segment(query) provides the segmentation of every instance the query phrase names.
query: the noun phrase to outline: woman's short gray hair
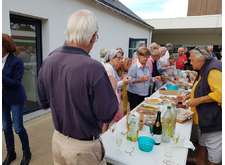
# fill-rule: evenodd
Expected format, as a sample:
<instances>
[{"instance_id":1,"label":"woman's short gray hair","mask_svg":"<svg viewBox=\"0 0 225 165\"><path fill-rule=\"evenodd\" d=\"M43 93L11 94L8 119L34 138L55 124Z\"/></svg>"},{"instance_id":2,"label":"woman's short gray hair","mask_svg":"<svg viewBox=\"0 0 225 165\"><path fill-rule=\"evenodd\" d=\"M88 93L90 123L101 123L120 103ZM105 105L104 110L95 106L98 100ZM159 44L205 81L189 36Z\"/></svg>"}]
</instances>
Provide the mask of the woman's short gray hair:
<instances>
[{"instance_id":1,"label":"woman's short gray hair","mask_svg":"<svg viewBox=\"0 0 225 165\"><path fill-rule=\"evenodd\" d=\"M75 12L70 16L68 20L66 29L65 33L67 36L67 41L70 42L74 42L78 44L85 44L89 42L94 33L96 33L98 30L98 25L97 20L95 16L91 11L83 9Z\"/></svg>"},{"instance_id":2,"label":"woman's short gray hair","mask_svg":"<svg viewBox=\"0 0 225 165\"><path fill-rule=\"evenodd\" d=\"M102 48L100 51L100 58L104 58L109 52L110 51L106 48Z\"/></svg>"},{"instance_id":3,"label":"woman's short gray hair","mask_svg":"<svg viewBox=\"0 0 225 165\"><path fill-rule=\"evenodd\" d=\"M193 52L196 58L203 58L207 59L210 58L210 55L206 48L202 47L197 47L191 50L191 52Z\"/></svg>"}]
</instances>

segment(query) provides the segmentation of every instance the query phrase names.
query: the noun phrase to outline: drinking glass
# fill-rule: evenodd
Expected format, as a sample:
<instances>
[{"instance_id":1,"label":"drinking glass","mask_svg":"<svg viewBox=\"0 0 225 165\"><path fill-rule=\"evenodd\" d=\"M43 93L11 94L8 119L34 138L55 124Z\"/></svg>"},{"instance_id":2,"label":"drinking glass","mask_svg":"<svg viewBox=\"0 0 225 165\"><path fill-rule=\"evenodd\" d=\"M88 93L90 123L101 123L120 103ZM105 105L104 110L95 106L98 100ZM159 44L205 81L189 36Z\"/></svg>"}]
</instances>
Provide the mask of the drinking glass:
<instances>
[{"instance_id":1,"label":"drinking glass","mask_svg":"<svg viewBox=\"0 0 225 165\"><path fill-rule=\"evenodd\" d=\"M116 143L117 147L121 147L123 141L122 137L123 139L121 132L116 132Z\"/></svg>"},{"instance_id":2,"label":"drinking glass","mask_svg":"<svg viewBox=\"0 0 225 165\"><path fill-rule=\"evenodd\" d=\"M122 133L123 132L117 131L115 133L115 140L117 148L119 152L117 153L121 154L122 150L121 148L122 148L123 139L124 137Z\"/></svg>"}]
</instances>

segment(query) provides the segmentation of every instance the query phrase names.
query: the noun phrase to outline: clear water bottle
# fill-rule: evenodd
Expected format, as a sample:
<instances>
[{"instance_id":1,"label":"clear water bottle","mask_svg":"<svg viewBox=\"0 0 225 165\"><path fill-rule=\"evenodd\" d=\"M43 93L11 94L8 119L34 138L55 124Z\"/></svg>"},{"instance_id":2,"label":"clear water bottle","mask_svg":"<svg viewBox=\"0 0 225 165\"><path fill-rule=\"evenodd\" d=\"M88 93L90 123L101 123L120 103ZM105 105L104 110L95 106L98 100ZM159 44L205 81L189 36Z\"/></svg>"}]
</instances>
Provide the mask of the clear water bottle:
<instances>
[{"instance_id":1,"label":"clear water bottle","mask_svg":"<svg viewBox=\"0 0 225 165\"><path fill-rule=\"evenodd\" d=\"M164 112L162 116L162 142L168 143L173 138L175 130L176 123L176 119L177 115L175 107L172 105L168 105L166 110Z\"/></svg>"},{"instance_id":2,"label":"clear water bottle","mask_svg":"<svg viewBox=\"0 0 225 165\"><path fill-rule=\"evenodd\" d=\"M134 114L129 114L127 120L127 139L133 142L136 142L138 137L139 125L139 121L138 117Z\"/></svg>"}]
</instances>

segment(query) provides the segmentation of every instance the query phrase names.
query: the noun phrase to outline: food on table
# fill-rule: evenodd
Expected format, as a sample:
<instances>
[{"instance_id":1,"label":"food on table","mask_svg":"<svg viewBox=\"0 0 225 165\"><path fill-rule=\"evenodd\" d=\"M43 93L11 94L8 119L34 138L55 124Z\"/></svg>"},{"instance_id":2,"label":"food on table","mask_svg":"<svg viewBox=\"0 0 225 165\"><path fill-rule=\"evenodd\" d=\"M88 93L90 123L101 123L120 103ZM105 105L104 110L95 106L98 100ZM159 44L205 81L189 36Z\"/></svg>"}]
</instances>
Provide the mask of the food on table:
<instances>
[{"instance_id":1,"label":"food on table","mask_svg":"<svg viewBox=\"0 0 225 165\"><path fill-rule=\"evenodd\" d=\"M157 111L158 110L154 110L142 107L139 107L137 110L138 113L143 113L145 115L156 115Z\"/></svg>"},{"instance_id":2,"label":"food on table","mask_svg":"<svg viewBox=\"0 0 225 165\"><path fill-rule=\"evenodd\" d=\"M159 110L159 107L152 105L144 103L140 106L146 109L147 110Z\"/></svg>"},{"instance_id":3,"label":"food on table","mask_svg":"<svg viewBox=\"0 0 225 165\"><path fill-rule=\"evenodd\" d=\"M181 108L177 108L177 117L176 121L181 123L186 121L192 118L192 117L194 113L192 111L185 109Z\"/></svg>"},{"instance_id":4,"label":"food on table","mask_svg":"<svg viewBox=\"0 0 225 165\"><path fill-rule=\"evenodd\" d=\"M175 102L177 101L176 97L164 96L160 96L160 99L164 101Z\"/></svg>"},{"instance_id":5,"label":"food on table","mask_svg":"<svg viewBox=\"0 0 225 165\"><path fill-rule=\"evenodd\" d=\"M148 104L159 104L163 101L159 98L146 98L144 102Z\"/></svg>"},{"instance_id":6,"label":"food on table","mask_svg":"<svg viewBox=\"0 0 225 165\"><path fill-rule=\"evenodd\" d=\"M176 83L180 88L184 89L188 89L192 87L194 85L191 83L181 81L177 81Z\"/></svg>"},{"instance_id":7,"label":"food on table","mask_svg":"<svg viewBox=\"0 0 225 165\"><path fill-rule=\"evenodd\" d=\"M184 109L188 108L188 106L184 104L178 104L177 103L176 108L184 108Z\"/></svg>"},{"instance_id":8,"label":"food on table","mask_svg":"<svg viewBox=\"0 0 225 165\"><path fill-rule=\"evenodd\" d=\"M180 94L179 91L173 90L171 90L159 89L159 93L165 95L179 95Z\"/></svg>"}]
</instances>

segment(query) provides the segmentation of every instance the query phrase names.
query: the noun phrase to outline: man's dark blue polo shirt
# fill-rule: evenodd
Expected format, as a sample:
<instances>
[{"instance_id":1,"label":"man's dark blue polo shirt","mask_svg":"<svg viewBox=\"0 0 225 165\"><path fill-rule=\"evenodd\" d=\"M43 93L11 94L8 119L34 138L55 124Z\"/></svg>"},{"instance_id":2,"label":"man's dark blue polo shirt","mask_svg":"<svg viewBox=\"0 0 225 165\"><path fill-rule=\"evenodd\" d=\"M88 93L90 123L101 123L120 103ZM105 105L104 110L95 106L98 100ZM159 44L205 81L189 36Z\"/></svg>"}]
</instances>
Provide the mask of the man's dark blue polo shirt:
<instances>
[{"instance_id":1,"label":"man's dark blue polo shirt","mask_svg":"<svg viewBox=\"0 0 225 165\"><path fill-rule=\"evenodd\" d=\"M102 122L109 122L112 120L118 109L118 103L117 98L110 83L109 79L105 70L101 63L93 59L82 49L73 47L64 46L57 49L48 56L44 62L39 72L38 83L38 92L41 106L45 109L51 107L54 125L56 130L65 135L77 139L92 139L93 136L98 137L101 131Z\"/></svg>"}]
</instances>

